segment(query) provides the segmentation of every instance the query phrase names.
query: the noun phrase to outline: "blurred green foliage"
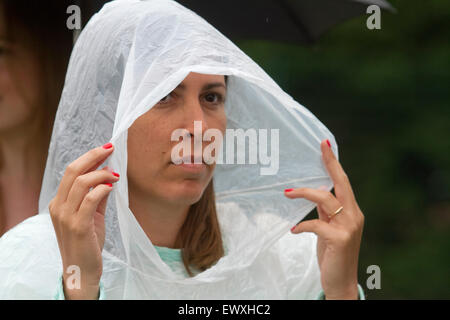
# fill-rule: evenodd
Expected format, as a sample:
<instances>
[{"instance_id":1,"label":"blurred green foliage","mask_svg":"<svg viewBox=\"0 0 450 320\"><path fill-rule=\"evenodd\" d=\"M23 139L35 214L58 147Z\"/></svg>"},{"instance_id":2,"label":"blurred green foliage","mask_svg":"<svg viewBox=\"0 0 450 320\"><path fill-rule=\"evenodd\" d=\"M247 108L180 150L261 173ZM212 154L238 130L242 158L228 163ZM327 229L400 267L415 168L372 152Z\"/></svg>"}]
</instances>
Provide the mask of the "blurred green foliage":
<instances>
[{"instance_id":1,"label":"blurred green foliage","mask_svg":"<svg viewBox=\"0 0 450 320\"><path fill-rule=\"evenodd\" d=\"M397 15L382 11L381 30L369 30L366 26L367 15L352 19L333 28L314 45L308 47L291 44L257 41L238 41L238 45L262 67L287 92L316 115L333 133L339 146L340 161L349 176L359 204L366 217L360 256L359 282L365 288L367 299L450 299L450 157L450 42L450 2L441 0L417 1L394 1L390 3L398 10ZM374 264L381 268L381 290L367 290L366 285L367 267ZM315 218L317 214L311 213L308 218Z\"/></svg>"}]
</instances>

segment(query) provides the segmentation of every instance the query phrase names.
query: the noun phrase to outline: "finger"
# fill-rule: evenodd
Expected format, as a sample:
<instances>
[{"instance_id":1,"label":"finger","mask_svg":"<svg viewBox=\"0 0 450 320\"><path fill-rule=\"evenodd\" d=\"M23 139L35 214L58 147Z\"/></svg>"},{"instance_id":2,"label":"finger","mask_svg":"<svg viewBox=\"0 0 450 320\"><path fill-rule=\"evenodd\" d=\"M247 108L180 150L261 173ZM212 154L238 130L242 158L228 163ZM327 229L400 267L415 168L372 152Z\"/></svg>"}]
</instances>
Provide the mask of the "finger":
<instances>
[{"instance_id":1,"label":"finger","mask_svg":"<svg viewBox=\"0 0 450 320\"><path fill-rule=\"evenodd\" d=\"M296 189L285 189L285 195L289 198L304 198L311 201L316 203L322 207L327 214L331 214L335 212L341 206L340 202L336 199L332 193L327 191L309 188L298 188Z\"/></svg>"},{"instance_id":2,"label":"finger","mask_svg":"<svg viewBox=\"0 0 450 320\"><path fill-rule=\"evenodd\" d=\"M355 203L355 198L347 175L343 169L341 165L335 156L330 145L328 140L324 140L321 144L322 156L323 161L332 180L334 184L334 188L336 195L337 199L343 203L344 207L349 207Z\"/></svg>"},{"instance_id":3,"label":"finger","mask_svg":"<svg viewBox=\"0 0 450 320\"><path fill-rule=\"evenodd\" d=\"M66 201L69 193L76 178L81 175L85 173L96 169L95 165L99 165L109 157L112 153L114 149L113 145L109 143L101 147L95 148L90 150L68 165L59 186L57 194L57 201L61 203Z\"/></svg>"},{"instance_id":4,"label":"finger","mask_svg":"<svg viewBox=\"0 0 450 320\"><path fill-rule=\"evenodd\" d=\"M99 212L102 216L106 216L105 215L107 204L107 202L109 198L110 193L108 193L100 202L97 208L97 212Z\"/></svg>"},{"instance_id":5,"label":"finger","mask_svg":"<svg viewBox=\"0 0 450 320\"><path fill-rule=\"evenodd\" d=\"M97 212L98 212L103 216L105 216L106 209L107 205L107 203L109 196L110 193L108 193L108 195L101 200L97 208ZM111 168L107 167L103 168L103 169L113 173L114 172Z\"/></svg>"},{"instance_id":6,"label":"finger","mask_svg":"<svg viewBox=\"0 0 450 320\"><path fill-rule=\"evenodd\" d=\"M330 219L328 214L326 212L322 207L321 205L317 205L317 210L319 218L319 219L328 223L331 219Z\"/></svg>"},{"instance_id":7,"label":"finger","mask_svg":"<svg viewBox=\"0 0 450 320\"><path fill-rule=\"evenodd\" d=\"M304 221L293 227L291 230L292 233L297 234L303 232L310 232L314 233L318 236L324 238L331 238L334 231L333 227L329 224L325 222L318 219L312 219L314 220L310 220Z\"/></svg>"},{"instance_id":8,"label":"finger","mask_svg":"<svg viewBox=\"0 0 450 320\"><path fill-rule=\"evenodd\" d=\"M317 206L317 210L318 214L320 220L322 220L329 223L330 219L328 215L324 210L321 205L318 204ZM328 187L324 185L321 186L317 188L319 190L328 191Z\"/></svg>"},{"instance_id":9,"label":"finger","mask_svg":"<svg viewBox=\"0 0 450 320\"><path fill-rule=\"evenodd\" d=\"M93 171L95 170L103 164L107 159L107 157L103 159L102 159L93 166L89 168L89 169L85 171L87 172ZM104 168L108 169L110 167L105 166Z\"/></svg>"},{"instance_id":10,"label":"finger","mask_svg":"<svg viewBox=\"0 0 450 320\"><path fill-rule=\"evenodd\" d=\"M105 183L114 183L119 180L119 176L116 172L111 172L105 169L101 170L98 170L86 173L77 177L74 182L67 198L66 203L67 207L69 208L69 212L77 212L84 198L91 188L93 188L100 184Z\"/></svg>"},{"instance_id":11,"label":"finger","mask_svg":"<svg viewBox=\"0 0 450 320\"><path fill-rule=\"evenodd\" d=\"M83 222L83 225L88 225L92 220L94 216L95 212L98 212L98 207L100 203L112 190L112 184L100 184L90 191L84 198L79 209L78 214L79 219Z\"/></svg>"}]
</instances>

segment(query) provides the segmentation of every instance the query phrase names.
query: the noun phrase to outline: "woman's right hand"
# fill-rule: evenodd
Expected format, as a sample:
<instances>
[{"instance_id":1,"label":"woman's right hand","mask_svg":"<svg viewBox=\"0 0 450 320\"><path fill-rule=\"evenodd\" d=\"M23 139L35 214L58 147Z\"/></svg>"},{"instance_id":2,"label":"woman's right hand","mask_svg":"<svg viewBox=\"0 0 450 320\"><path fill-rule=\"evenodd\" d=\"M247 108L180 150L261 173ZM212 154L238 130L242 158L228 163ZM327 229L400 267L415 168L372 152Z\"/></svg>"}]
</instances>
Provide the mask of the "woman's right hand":
<instances>
[{"instance_id":1,"label":"woman's right hand","mask_svg":"<svg viewBox=\"0 0 450 320\"><path fill-rule=\"evenodd\" d=\"M104 220L107 198L112 189L112 184L119 180L119 174L105 170L96 170L112 153L114 149L111 143L102 146L89 151L68 165L61 181L56 195L49 204L49 209L58 242L63 264L63 276L64 294L66 299L97 299L99 294L99 284L102 273L102 253L105 237L105 229ZM73 283L73 270L79 270L79 288Z\"/></svg>"}]
</instances>

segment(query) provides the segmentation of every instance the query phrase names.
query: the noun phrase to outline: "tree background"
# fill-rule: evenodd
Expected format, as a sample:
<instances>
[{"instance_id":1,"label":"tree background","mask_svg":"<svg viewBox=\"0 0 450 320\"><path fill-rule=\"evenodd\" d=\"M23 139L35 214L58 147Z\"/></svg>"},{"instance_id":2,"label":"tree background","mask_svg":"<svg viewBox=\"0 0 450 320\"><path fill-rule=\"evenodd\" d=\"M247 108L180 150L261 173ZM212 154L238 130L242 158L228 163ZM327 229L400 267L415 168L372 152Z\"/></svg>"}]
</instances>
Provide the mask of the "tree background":
<instances>
[{"instance_id":1,"label":"tree background","mask_svg":"<svg viewBox=\"0 0 450 320\"><path fill-rule=\"evenodd\" d=\"M360 207L365 215L365 223L360 255L359 282L365 290L368 299L450 299L450 187L450 103L449 95L450 73L450 2L441 0L417 1L390 0L391 4L398 10L396 14L381 12L381 30L369 30L366 26L367 15L352 19L331 29L312 47L265 41L236 41L237 45L260 65L292 97L315 114L334 133L339 149L339 158L350 179ZM381 270L381 289L368 290L366 286L369 265L378 265ZM317 218L317 213L312 211L307 218Z\"/></svg>"}]
</instances>

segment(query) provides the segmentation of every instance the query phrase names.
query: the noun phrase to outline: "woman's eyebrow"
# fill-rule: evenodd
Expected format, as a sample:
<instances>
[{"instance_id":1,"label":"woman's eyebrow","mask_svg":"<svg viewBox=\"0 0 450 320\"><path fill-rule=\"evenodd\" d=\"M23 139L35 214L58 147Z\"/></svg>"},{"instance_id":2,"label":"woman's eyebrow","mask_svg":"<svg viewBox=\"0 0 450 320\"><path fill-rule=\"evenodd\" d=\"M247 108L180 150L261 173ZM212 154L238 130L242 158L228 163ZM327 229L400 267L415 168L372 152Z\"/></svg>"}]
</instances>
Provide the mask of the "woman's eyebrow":
<instances>
[{"instance_id":1,"label":"woman's eyebrow","mask_svg":"<svg viewBox=\"0 0 450 320\"><path fill-rule=\"evenodd\" d=\"M217 82L215 83L210 83L203 86L202 91L204 91L217 87L222 87L226 89L225 85L223 83ZM184 84L181 83L175 88L178 89L184 90L186 88Z\"/></svg>"},{"instance_id":2,"label":"woman's eyebrow","mask_svg":"<svg viewBox=\"0 0 450 320\"><path fill-rule=\"evenodd\" d=\"M217 87L224 87L222 88L226 89L225 85L222 83L218 82L216 83L212 83L205 85L202 89L202 91L204 91Z\"/></svg>"}]
</instances>

